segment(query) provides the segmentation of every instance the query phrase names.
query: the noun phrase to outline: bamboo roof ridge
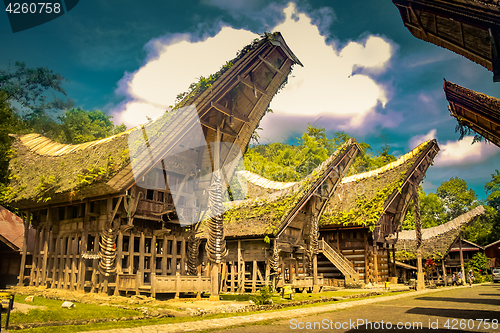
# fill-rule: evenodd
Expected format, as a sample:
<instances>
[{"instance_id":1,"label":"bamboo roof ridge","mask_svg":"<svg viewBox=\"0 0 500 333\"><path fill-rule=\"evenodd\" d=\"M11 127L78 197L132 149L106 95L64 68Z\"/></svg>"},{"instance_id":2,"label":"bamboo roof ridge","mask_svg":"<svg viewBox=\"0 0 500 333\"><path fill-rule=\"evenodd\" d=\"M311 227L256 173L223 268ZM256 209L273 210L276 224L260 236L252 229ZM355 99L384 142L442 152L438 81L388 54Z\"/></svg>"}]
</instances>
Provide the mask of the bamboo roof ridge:
<instances>
[{"instance_id":1,"label":"bamboo roof ridge","mask_svg":"<svg viewBox=\"0 0 500 333\"><path fill-rule=\"evenodd\" d=\"M359 225L369 227L373 231L378 222L395 196L408 190L408 180L422 161L427 160L424 170L417 171L424 174L439 149L436 140L430 140L421 144L408 153L400 157L395 161L375 170L344 177L339 188L329 202L326 210L320 219L320 227ZM398 208L401 221L407 208Z\"/></svg>"},{"instance_id":2,"label":"bamboo roof ridge","mask_svg":"<svg viewBox=\"0 0 500 333\"><path fill-rule=\"evenodd\" d=\"M482 136L496 145L500 147L500 99L483 94L467 88L462 87L449 81L445 81L444 86L445 95L449 103L449 107L450 115L456 118L460 126L465 126Z\"/></svg>"},{"instance_id":3,"label":"bamboo roof ridge","mask_svg":"<svg viewBox=\"0 0 500 333\"><path fill-rule=\"evenodd\" d=\"M12 177L9 190L10 201L20 208L43 206L53 203L80 200L84 198L119 193L128 189L141 177L150 171L182 142L189 140L189 131L199 127L207 144L217 142L216 129L220 126L221 136L220 141L239 148L227 150L220 157L228 178L232 176L237 163L232 163L247 145L254 130L264 115L271 99L286 82L292 66L301 63L288 47L280 33L265 34L242 49L235 58L225 64L218 72L190 87L191 91L172 110L155 120L110 137L77 145L60 144L38 134L16 136L13 145L14 155L9 166ZM143 149L129 140L144 137L155 145L155 150ZM190 171L178 163L166 163L167 170L183 175ZM154 160L139 166L139 174L132 166L134 159ZM186 161L195 153L187 152ZM204 158L204 164L211 163L209 158Z\"/></svg>"},{"instance_id":4,"label":"bamboo roof ridge","mask_svg":"<svg viewBox=\"0 0 500 333\"><path fill-rule=\"evenodd\" d=\"M451 247L458 237L462 229L470 224L479 216L485 214L485 210L483 206L479 206L444 224L430 228L422 229L422 254L424 258L435 257L443 258L448 253ZM397 260L412 259L416 257L416 234L415 230L403 230L398 233L396 245L396 256Z\"/></svg>"},{"instance_id":5,"label":"bamboo roof ridge","mask_svg":"<svg viewBox=\"0 0 500 333\"><path fill-rule=\"evenodd\" d=\"M352 161L357 154L361 149L355 139L351 138L326 160L301 181L292 184L283 189L263 197L245 200L238 203L224 213L224 232L226 237L275 235L285 228L294 216L294 212L307 202L313 194L321 185L332 172L338 172L337 167L341 161L346 158ZM265 179L259 176L259 180ZM205 237L203 232L200 236Z\"/></svg>"}]
</instances>

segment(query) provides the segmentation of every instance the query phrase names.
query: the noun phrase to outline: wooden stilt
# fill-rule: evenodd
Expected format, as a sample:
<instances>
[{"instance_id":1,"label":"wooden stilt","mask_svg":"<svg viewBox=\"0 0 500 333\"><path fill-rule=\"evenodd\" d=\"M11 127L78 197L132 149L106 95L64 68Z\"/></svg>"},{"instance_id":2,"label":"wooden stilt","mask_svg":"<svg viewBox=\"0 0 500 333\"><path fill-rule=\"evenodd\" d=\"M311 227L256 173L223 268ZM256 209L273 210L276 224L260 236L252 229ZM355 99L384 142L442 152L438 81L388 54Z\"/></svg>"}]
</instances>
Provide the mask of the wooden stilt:
<instances>
[{"instance_id":1,"label":"wooden stilt","mask_svg":"<svg viewBox=\"0 0 500 333\"><path fill-rule=\"evenodd\" d=\"M79 238L77 235L73 235L75 236L71 238L72 242L71 261L70 282L69 290L74 291L76 286L77 280L76 278L77 276L78 250Z\"/></svg>"},{"instance_id":2,"label":"wooden stilt","mask_svg":"<svg viewBox=\"0 0 500 333\"><path fill-rule=\"evenodd\" d=\"M252 273L252 293L254 293L256 292L256 288L257 272L257 261L254 260L253 262Z\"/></svg>"},{"instance_id":3,"label":"wooden stilt","mask_svg":"<svg viewBox=\"0 0 500 333\"><path fill-rule=\"evenodd\" d=\"M135 238L134 240L134 235L131 231L129 238L129 250L128 248L129 255L128 270L128 274L134 274L134 246Z\"/></svg>"},{"instance_id":4,"label":"wooden stilt","mask_svg":"<svg viewBox=\"0 0 500 333\"><path fill-rule=\"evenodd\" d=\"M92 285L91 292L99 292L99 285L100 287L99 279L100 273L99 275L98 268L98 259L93 259L92 266L92 275L91 279L92 281ZM99 237L100 239L99 233L95 233L94 244L94 253L98 254L99 248Z\"/></svg>"},{"instance_id":5,"label":"wooden stilt","mask_svg":"<svg viewBox=\"0 0 500 333\"><path fill-rule=\"evenodd\" d=\"M378 262L378 246L374 238L373 243L373 263L374 267L373 271L374 277L374 282L376 285L379 281Z\"/></svg>"},{"instance_id":6,"label":"wooden stilt","mask_svg":"<svg viewBox=\"0 0 500 333\"><path fill-rule=\"evenodd\" d=\"M161 264L162 275L167 275L167 243L168 245L167 237L168 236L164 235L163 240L163 256Z\"/></svg>"},{"instance_id":7,"label":"wooden stilt","mask_svg":"<svg viewBox=\"0 0 500 333\"><path fill-rule=\"evenodd\" d=\"M186 266L185 262L186 254L186 242L185 238L182 238L181 245L181 254L180 252L181 258L180 264L181 274L184 275L185 275Z\"/></svg>"},{"instance_id":8,"label":"wooden stilt","mask_svg":"<svg viewBox=\"0 0 500 333\"><path fill-rule=\"evenodd\" d=\"M64 285L65 264L66 258L66 250L67 252L66 245L67 237L65 236L60 238L59 258L58 279L58 283L57 287L58 289L62 289Z\"/></svg>"},{"instance_id":9,"label":"wooden stilt","mask_svg":"<svg viewBox=\"0 0 500 333\"><path fill-rule=\"evenodd\" d=\"M139 253L140 253L139 260L139 270L137 274L139 275L140 286L144 285L144 267L145 247L145 237L144 232L141 232L140 238Z\"/></svg>"},{"instance_id":10,"label":"wooden stilt","mask_svg":"<svg viewBox=\"0 0 500 333\"><path fill-rule=\"evenodd\" d=\"M38 262L38 258L40 251L40 237L41 239L40 230L38 229L34 229L36 230L35 234L36 236L35 241L34 252L32 255L32 260L30 278L30 286L34 286L35 284L35 280L37 275L37 271L38 265L37 267Z\"/></svg>"},{"instance_id":11,"label":"wooden stilt","mask_svg":"<svg viewBox=\"0 0 500 333\"><path fill-rule=\"evenodd\" d=\"M244 279L243 275L243 271L244 269L242 266L241 244L241 243L240 239L239 241L238 239L238 254L237 252L238 258L237 264L238 284L238 292L244 292L243 279Z\"/></svg>"},{"instance_id":12,"label":"wooden stilt","mask_svg":"<svg viewBox=\"0 0 500 333\"><path fill-rule=\"evenodd\" d=\"M23 214L24 235L23 242L23 246L21 260L19 275L18 280L18 286L23 286L24 284L25 270L26 263L27 249L29 230L30 218L30 214L29 209L27 212Z\"/></svg>"},{"instance_id":13,"label":"wooden stilt","mask_svg":"<svg viewBox=\"0 0 500 333\"><path fill-rule=\"evenodd\" d=\"M85 204L85 209L83 223L84 227L81 236L81 248L79 253L79 257L78 282L77 290L83 291L85 286L86 266L86 259L82 255L83 252L87 251L89 226L90 215L89 217L90 209L90 203L88 199Z\"/></svg>"}]
</instances>

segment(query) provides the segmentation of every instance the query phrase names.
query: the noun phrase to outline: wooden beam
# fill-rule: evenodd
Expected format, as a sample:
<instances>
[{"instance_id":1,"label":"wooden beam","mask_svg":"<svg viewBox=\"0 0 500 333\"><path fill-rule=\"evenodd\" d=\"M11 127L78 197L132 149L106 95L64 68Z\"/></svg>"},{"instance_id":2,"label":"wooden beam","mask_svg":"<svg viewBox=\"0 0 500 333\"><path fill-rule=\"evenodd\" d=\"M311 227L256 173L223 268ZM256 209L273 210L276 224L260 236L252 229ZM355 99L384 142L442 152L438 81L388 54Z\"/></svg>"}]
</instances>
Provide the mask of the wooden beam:
<instances>
[{"instance_id":1,"label":"wooden beam","mask_svg":"<svg viewBox=\"0 0 500 333\"><path fill-rule=\"evenodd\" d=\"M255 91L257 91L263 95L268 96L267 91L264 89L258 86L253 82L246 78L240 75L238 75L238 80L245 85Z\"/></svg>"},{"instance_id":2,"label":"wooden beam","mask_svg":"<svg viewBox=\"0 0 500 333\"><path fill-rule=\"evenodd\" d=\"M282 74L282 71L277 68L271 63L266 59L259 55L259 59L270 69L275 72Z\"/></svg>"},{"instance_id":3,"label":"wooden beam","mask_svg":"<svg viewBox=\"0 0 500 333\"><path fill-rule=\"evenodd\" d=\"M221 128L220 130L222 133L233 137L237 137L238 135L232 128L228 127L224 127L226 128ZM215 131L217 131L217 126L215 125L213 125L204 120L200 119L199 121L201 125L205 126L206 127Z\"/></svg>"},{"instance_id":4,"label":"wooden beam","mask_svg":"<svg viewBox=\"0 0 500 333\"><path fill-rule=\"evenodd\" d=\"M29 232L30 216L30 212L29 210L24 214L23 215L24 235L23 240L23 244L21 260L19 275L18 280L18 286L23 286L24 284L24 277L26 261L27 251L28 238Z\"/></svg>"},{"instance_id":5,"label":"wooden beam","mask_svg":"<svg viewBox=\"0 0 500 333\"><path fill-rule=\"evenodd\" d=\"M219 104L220 103L211 102L211 106L217 110L229 116L233 116L234 118L238 120L246 123L250 122L250 119L246 116L240 114L229 109L224 106Z\"/></svg>"}]
</instances>

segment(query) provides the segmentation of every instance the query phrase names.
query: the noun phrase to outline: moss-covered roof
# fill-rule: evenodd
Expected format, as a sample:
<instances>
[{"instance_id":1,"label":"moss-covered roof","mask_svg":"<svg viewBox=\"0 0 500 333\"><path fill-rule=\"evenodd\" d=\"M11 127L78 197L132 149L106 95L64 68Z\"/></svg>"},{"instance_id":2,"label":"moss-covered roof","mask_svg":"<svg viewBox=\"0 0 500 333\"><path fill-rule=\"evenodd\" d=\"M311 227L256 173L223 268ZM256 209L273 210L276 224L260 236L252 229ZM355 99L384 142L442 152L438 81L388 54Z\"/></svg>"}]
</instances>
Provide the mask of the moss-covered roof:
<instances>
[{"instance_id":1,"label":"moss-covered roof","mask_svg":"<svg viewBox=\"0 0 500 333\"><path fill-rule=\"evenodd\" d=\"M422 154L426 153L429 145L436 144L435 140L430 140L421 144L410 152L402 156L395 161L375 170L346 177L342 181L341 185L330 199L326 209L320 219L320 227L359 225L368 226L372 231L384 211L386 202L394 191L400 190L407 176L411 173L412 167Z\"/></svg>"},{"instance_id":2,"label":"moss-covered roof","mask_svg":"<svg viewBox=\"0 0 500 333\"><path fill-rule=\"evenodd\" d=\"M485 213L484 206L479 206L466 213L444 224L432 228L422 229L422 254L423 258L432 258L440 259L446 255L458 237L461 230L471 223L479 216ZM402 261L416 258L416 235L415 230L406 230L399 232L395 247L396 249L396 259Z\"/></svg>"},{"instance_id":3,"label":"moss-covered roof","mask_svg":"<svg viewBox=\"0 0 500 333\"><path fill-rule=\"evenodd\" d=\"M357 143L354 139L350 139L325 161L303 180L265 197L247 200L240 202L224 213L224 233L226 237L260 236L269 235L274 235L287 225L288 220L292 218L292 211L309 199L312 195L323 183L326 179L328 173L337 166L350 150L355 148L360 149ZM201 231L204 231L205 226L205 222L201 223ZM200 236L205 237L204 232Z\"/></svg>"},{"instance_id":4,"label":"moss-covered roof","mask_svg":"<svg viewBox=\"0 0 500 333\"><path fill-rule=\"evenodd\" d=\"M244 149L265 111L271 99L286 79L293 64L301 64L286 44L279 32L271 34L267 33L244 48L235 59L228 62L216 73L190 86L190 92L172 110L156 120L144 126L139 126L114 136L100 140L76 145L66 145L57 143L37 134L18 136L13 144L13 157L10 163L11 180L9 189L9 199L12 205L21 208L46 205L51 203L64 202L120 192L132 186L139 175L136 169L132 170L130 157L149 161L152 155L160 161L168 150L188 134L186 129L195 126L200 127L201 117L209 124L205 126L207 140L215 140L212 127L215 121L220 121L219 112L214 107L212 103L228 92L227 87L242 90L242 76L251 74L251 69L272 53L283 66L275 76L271 75L268 90L253 104L246 103L244 107L239 108L240 116L248 118L247 122L239 121L235 127L225 131L233 131L232 136L224 136L223 141L231 143ZM149 142L156 140L149 133L157 133L156 152L145 149L137 156L133 154L134 145L129 147L130 137L142 137L147 132ZM151 169L151 165L145 165L139 169L142 176ZM194 104L198 113L181 111L191 107ZM166 169L177 172L173 164ZM260 74L265 77L269 73L261 71ZM228 154L238 154L231 150ZM283 53L287 56L283 60Z\"/></svg>"}]
</instances>

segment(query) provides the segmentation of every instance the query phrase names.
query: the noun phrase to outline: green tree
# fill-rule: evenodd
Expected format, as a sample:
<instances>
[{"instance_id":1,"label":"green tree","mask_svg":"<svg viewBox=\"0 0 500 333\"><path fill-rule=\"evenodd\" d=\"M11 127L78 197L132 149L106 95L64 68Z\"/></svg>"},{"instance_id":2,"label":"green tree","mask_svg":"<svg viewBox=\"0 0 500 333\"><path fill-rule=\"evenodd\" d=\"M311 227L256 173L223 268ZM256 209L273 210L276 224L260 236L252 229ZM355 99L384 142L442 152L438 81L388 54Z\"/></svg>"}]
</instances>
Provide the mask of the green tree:
<instances>
[{"instance_id":1,"label":"green tree","mask_svg":"<svg viewBox=\"0 0 500 333\"><path fill-rule=\"evenodd\" d=\"M115 126L111 120L112 117L105 114L101 111L97 110L89 111L82 110L81 108L74 108L64 113L60 118L61 124L61 133L58 141L65 143L77 144L104 138L123 131L126 129L126 125Z\"/></svg>"},{"instance_id":2,"label":"green tree","mask_svg":"<svg viewBox=\"0 0 500 333\"><path fill-rule=\"evenodd\" d=\"M479 205L475 191L469 188L465 180L453 176L449 181L445 181L437 188L436 192L437 196L443 200L446 209L447 219L450 221L455 218L474 208Z\"/></svg>"},{"instance_id":3,"label":"green tree","mask_svg":"<svg viewBox=\"0 0 500 333\"><path fill-rule=\"evenodd\" d=\"M421 216L422 228L428 228L432 227L448 222L447 217L442 199L433 193L426 194L420 186L419 191L420 212ZM414 214L413 205L411 202L407 213L401 227L404 230L411 230L415 229Z\"/></svg>"},{"instance_id":4,"label":"green tree","mask_svg":"<svg viewBox=\"0 0 500 333\"><path fill-rule=\"evenodd\" d=\"M57 124L54 118L49 115L52 113L59 113L72 107L74 104L72 100L66 98L66 93L62 86L64 79L61 75L42 67L33 69L26 67L25 63L21 62L15 62L15 71L9 71L0 70L0 89L6 93L2 96L2 102L9 102L13 111L17 113L22 119L25 127L29 128L33 131L51 137L55 135ZM65 99L58 98L57 95L61 96Z\"/></svg>"}]
</instances>

